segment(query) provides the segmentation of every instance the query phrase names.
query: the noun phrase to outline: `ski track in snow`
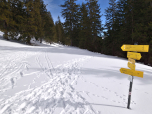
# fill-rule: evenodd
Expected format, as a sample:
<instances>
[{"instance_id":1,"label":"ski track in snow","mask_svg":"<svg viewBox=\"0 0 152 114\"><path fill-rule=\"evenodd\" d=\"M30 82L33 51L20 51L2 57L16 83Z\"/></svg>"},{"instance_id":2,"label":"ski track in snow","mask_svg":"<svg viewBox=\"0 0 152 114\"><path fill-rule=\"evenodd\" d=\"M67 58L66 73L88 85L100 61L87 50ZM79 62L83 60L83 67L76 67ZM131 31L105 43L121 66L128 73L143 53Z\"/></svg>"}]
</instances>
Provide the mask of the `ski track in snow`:
<instances>
[{"instance_id":1,"label":"ski track in snow","mask_svg":"<svg viewBox=\"0 0 152 114\"><path fill-rule=\"evenodd\" d=\"M43 71L35 73L35 76L36 74L38 79L40 75L44 74L48 76L48 82L44 83L40 87L30 88L30 86L33 83L35 83L35 78L33 81L29 86L27 90L22 91L7 99L1 99L0 110L0 114L4 113L7 114L40 114L38 113L45 114L54 114L58 109L59 107L60 111L59 114L98 114L98 112L94 111L93 107L86 101L84 97L81 96L80 92L76 91L73 86L77 84L77 79L79 78L82 62L92 57L87 56L80 58L68 61L68 62L64 64L58 65L54 68L49 57L48 56L48 52L46 51L44 55L45 60L43 60L47 62L47 67L43 65L42 61L40 59L40 54L34 53L17 52L12 55L7 54L4 56L8 56L8 58L0 58L1 59L3 59L4 63L5 64L1 63L1 66L5 66L1 70L0 79L1 85L1 89L0 93L2 93L8 89L13 88L14 84L15 84L15 80L18 77L15 75L19 74L21 76L23 75L22 71L27 69L26 68L29 64L28 62L24 62L24 59L30 56L36 55L35 59L42 70ZM8 61L7 63L6 65L6 61ZM18 62L21 61L23 62Z\"/></svg>"},{"instance_id":2,"label":"ski track in snow","mask_svg":"<svg viewBox=\"0 0 152 114\"><path fill-rule=\"evenodd\" d=\"M36 52L32 53L34 52L28 52L28 54L25 50L25 52L19 51L15 52L11 52L11 50L3 51L2 49L0 52L2 56L0 56L0 61L3 61L0 64L0 84L1 82L0 87L0 95L4 92L8 90L13 88L15 84L15 83L18 79L22 77L22 72L28 69L29 65L29 64L25 59L32 56L36 54Z\"/></svg>"}]
</instances>

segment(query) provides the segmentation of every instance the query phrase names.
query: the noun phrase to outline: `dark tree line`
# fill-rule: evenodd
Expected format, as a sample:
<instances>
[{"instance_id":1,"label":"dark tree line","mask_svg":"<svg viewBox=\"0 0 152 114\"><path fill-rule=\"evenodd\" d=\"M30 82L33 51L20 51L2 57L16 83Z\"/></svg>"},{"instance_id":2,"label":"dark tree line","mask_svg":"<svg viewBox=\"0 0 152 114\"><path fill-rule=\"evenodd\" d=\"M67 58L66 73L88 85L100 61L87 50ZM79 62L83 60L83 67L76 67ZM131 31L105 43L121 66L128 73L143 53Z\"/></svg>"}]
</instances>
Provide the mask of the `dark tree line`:
<instances>
[{"instance_id":1,"label":"dark tree line","mask_svg":"<svg viewBox=\"0 0 152 114\"><path fill-rule=\"evenodd\" d=\"M126 56L127 53L122 51L120 48L123 44L130 44L134 45L135 43L139 45L149 45L149 52L147 53L141 53L142 57L140 61L148 65L148 64L152 66L152 0L118 0L116 3L116 0L109 0L109 6L105 11L106 15L106 22L105 27L107 30L105 33L105 37L103 42L104 46L103 51L106 55L107 54L121 57L125 57L126 58L127 54Z\"/></svg>"},{"instance_id":2,"label":"dark tree line","mask_svg":"<svg viewBox=\"0 0 152 114\"><path fill-rule=\"evenodd\" d=\"M94 52L98 52L104 54L122 57L127 58L127 53L122 51L120 47L124 44L133 44L137 43L139 45L150 45L149 52L147 53L142 53L142 58L140 61L148 65L148 64L152 66L152 0L109 0L109 7L105 11L106 22L104 26L101 23L101 17L100 6L97 0L86 0L86 2L81 4L76 4L77 0L65 0L64 4L61 5L62 9L62 17L66 20L63 24L58 16L58 20L54 23L50 12L46 10L46 6L42 0L25 0L22 2L19 0L0 0L0 30L4 32L4 39L15 39L19 34L20 36L18 40L20 40L30 44L30 39L34 37L36 39L41 41L44 40L48 42L56 42L60 43L64 45L69 45L78 47L83 49L87 49Z\"/></svg>"},{"instance_id":3,"label":"dark tree line","mask_svg":"<svg viewBox=\"0 0 152 114\"><path fill-rule=\"evenodd\" d=\"M30 41L33 37L40 40L40 42L44 39L50 42L54 40L55 29L53 19L50 12L48 10L47 12L46 6L43 1L44 0L24 0L24 2L23 2L20 0L0 0L0 29L3 33L4 31L4 38L8 40L11 39L16 39L17 36L19 36L18 40L25 42L29 44L30 44Z\"/></svg>"},{"instance_id":4,"label":"dark tree line","mask_svg":"<svg viewBox=\"0 0 152 114\"><path fill-rule=\"evenodd\" d=\"M149 51L148 53L142 53L142 58L140 61L148 65L152 65L152 0L109 0L109 6L105 11L106 22L104 28L102 26L100 18L101 18L100 11L100 7L98 3L98 0L86 0L86 3L82 3L81 5L76 3L77 0L65 0L65 4L61 5L62 9L62 15L65 19L65 23L63 23L64 30L66 31L65 33L66 37L68 37L72 46L76 46L82 48L88 49L88 50L105 54L110 55L122 57L126 58L127 57L127 53L122 51L120 47L124 44L130 44L135 45L133 44L144 45L148 45L150 46Z\"/></svg>"},{"instance_id":5,"label":"dark tree line","mask_svg":"<svg viewBox=\"0 0 152 114\"><path fill-rule=\"evenodd\" d=\"M65 32L65 36L68 37L70 45L75 46L93 51L101 52L102 43L102 39L101 34L103 29L101 25L101 21L100 16L101 18L100 11L100 7L97 0L86 0L86 3L82 3L81 5L76 3L77 0L65 0L65 3L60 7L64 8L62 10L62 15L65 20L65 21L63 24L63 25Z\"/></svg>"}]
</instances>

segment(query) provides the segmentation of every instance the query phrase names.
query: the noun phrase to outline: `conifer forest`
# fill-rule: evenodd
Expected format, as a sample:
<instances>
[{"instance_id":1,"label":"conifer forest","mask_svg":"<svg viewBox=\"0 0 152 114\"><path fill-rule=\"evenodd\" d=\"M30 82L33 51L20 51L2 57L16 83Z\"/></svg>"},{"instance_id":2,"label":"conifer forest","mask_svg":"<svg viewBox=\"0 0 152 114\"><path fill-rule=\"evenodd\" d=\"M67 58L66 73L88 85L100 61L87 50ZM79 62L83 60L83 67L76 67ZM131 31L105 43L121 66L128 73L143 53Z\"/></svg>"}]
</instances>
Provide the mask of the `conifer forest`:
<instances>
[{"instance_id":1,"label":"conifer forest","mask_svg":"<svg viewBox=\"0 0 152 114\"><path fill-rule=\"evenodd\" d=\"M0 0L0 30L4 33L3 37L7 40L16 40L28 44L30 44L31 37L41 42L44 40L50 43L54 42L66 45L77 47L91 51L96 52L103 54L127 58L127 52L123 52L120 47L124 44L132 44L145 45L149 45L149 53L141 53L142 57L140 62L147 65L152 66L152 0L109 0L109 6L105 10L105 15L102 15L103 12L100 12L100 6L97 0L86 0L86 2L81 4L76 3L77 0L64 0L64 4L59 5L62 9L61 11L62 17L66 20L62 23L58 15L58 21L54 22L50 11L47 10L46 5L43 0ZM105 25L102 24L101 16L106 16L106 21ZM16 37L19 36L19 38Z\"/></svg>"}]
</instances>

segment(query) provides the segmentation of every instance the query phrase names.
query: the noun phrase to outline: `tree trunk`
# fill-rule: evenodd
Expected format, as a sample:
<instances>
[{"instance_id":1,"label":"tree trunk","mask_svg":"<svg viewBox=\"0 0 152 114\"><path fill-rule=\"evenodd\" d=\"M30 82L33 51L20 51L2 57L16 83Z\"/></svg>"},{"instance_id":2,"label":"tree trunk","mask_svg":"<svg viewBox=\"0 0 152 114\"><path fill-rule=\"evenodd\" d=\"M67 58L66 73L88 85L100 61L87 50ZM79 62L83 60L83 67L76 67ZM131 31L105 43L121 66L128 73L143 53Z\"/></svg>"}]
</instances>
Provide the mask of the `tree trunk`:
<instances>
[{"instance_id":1,"label":"tree trunk","mask_svg":"<svg viewBox=\"0 0 152 114\"><path fill-rule=\"evenodd\" d=\"M42 38L40 38L40 43L42 43Z\"/></svg>"},{"instance_id":2,"label":"tree trunk","mask_svg":"<svg viewBox=\"0 0 152 114\"><path fill-rule=\"evenodd\" d=\"M30 40L31 40L30 36L28 36L26 40L26 41L27 44L31 44Z\"/></svg>"},{"instance_id":3,"label":"tree trunk","mask_svg":"<svg viewBox=\"0 0 152 114\"><path fill-rule=\"evenodd\" d=\"M71 46L73 46L73 41L72 34L72 30L70 30L70 36L71 42Z\"/></svg>"},{"instance_id":4,"label":"tree trunk","mask_svg":"<svg viewBox=\"0 0 152 114\"><path fill-rule=\"evenodd\" d=\"M114 38L112 38L112 54L114 57Z\"/></svg>"},{"instance_id":5,"label":"tree trunk","mask_svg":"<svg viewBox=\"0 0 152 114\"><path fill-rule=\"evenodd\" d=\"M7 25L7 24L5 20L4 21L4 26L5 30L4 35L4 39L9 40L8 37L8 33L7 28L8 30Z\"/></svg>"},{"instance_id":6,"label":"tree trunk","mask_svg":"<svg viewBox=\"0 0 152 114\"><path fill-rule=\"evenodd\" d=\"M8 37L8 32L6 30L4 33L4 39L9 40Z\"/></svg>"},{"instance_id":7,"label":"tree trunk","mask_svg":"<svg viewBox=\"0 0 152 114\"><path fill-rule=\"evenodd\" d=\"M147 65L148 65L149 54L148 53L144 54L146 55L144 60L144 64Z\"/></svg>"}]
</instances>

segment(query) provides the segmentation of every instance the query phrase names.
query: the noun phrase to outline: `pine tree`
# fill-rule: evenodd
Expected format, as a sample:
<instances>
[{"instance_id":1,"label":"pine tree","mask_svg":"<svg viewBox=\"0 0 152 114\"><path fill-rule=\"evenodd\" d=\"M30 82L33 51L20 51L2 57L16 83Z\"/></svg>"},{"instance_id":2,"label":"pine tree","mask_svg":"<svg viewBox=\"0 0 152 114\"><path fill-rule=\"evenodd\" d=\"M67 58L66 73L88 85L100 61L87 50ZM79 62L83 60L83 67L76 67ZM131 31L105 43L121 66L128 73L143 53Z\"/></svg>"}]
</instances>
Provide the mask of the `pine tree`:
<instances>
[{"instance_id":1,"label":"pine tree","mask_svg":"<svg viewBox=\"0 0 152 114\"><path fill-rule=\"evenodd\" d=\"M123 44L131 44L138 43L138 45L147 45L145 44L152 46L152 39L151 41L152 32L150 32L152 29L152 5L151 0L145 0L147 1L139 0L119 0L117 3L116 8L116 12L114 16L115 17L110 16L108 13L108 11L111 15L112 10L111 12L108 8L106 11L107 17L107 22L110 18L108 17L111 17L111 22L113 24L107 23L106 22L107 31L105 35L107 36L104 40L104 44L108 52L105 54L110 54L119 56L126 57L126 53L121 51L120 48ZM142 57L141 62L144 62L144 64L152 63L152 57L151 59L152 53L151 47L149 50L149 53L142 53ZM113 49L112 45L113 43L118 45L114 45L114 51L109 49ZM112 53L113 51L114 53L114 54ZM110 0L112 1L114 0Z\"/></svg>"},{"instance_id":2,"label":"pine tree","mask_svg":"<svg viewBox=\"0 0 152 114\"><path fill-rule=\"evenodd\" d=\"M64 44L65 44L65 38L64 35L65 37L64 32L63 26L60 20L60 17L58 15L58 21L55 22L56 31L57 37L57 42Z\"/></svg>"},{"instance_id":3,"label":"pine tree","mask_svg":"<svg viewBox=\"0 0 152 114\"><path fill-rule=\"evenodd\" d=\"M34 4L34 0L29 0L31 1L26 1L25 5L26 9L26 16L25 25L26 23L25 28L25 33L24 31L23 36L27 44L30 44L31 37L32 39L35 35L36 30L37 32L37 26L35 24L35 17Z\"/></svg>"},{"instance_id":4,"label":"pine tree","mask_svg":"<svg viewBox=\"0 0 152 114\"><path fill-rule=\"evenodd\" d=\"M35 36L36 40L40 39L40 43L42 43L42 39L44 38L44 27L45 21L43 19L44 14L46 13L46 9L44 8L46 8L43 2L44 1L39 0L35 0L34 3L35 18L35 26L37 27L37 31L35 32Z\"/></svg>"},{"instance_id":5,"label":"pine tree","mask_svg":"<svg viewBox=\"0 0 152 114\"><path fill-rule=\"evenodd\" d=\"M50 42L56 42L56 38L54 37L55 33L55 29L54 22L52 16L50 12L48 12L44 14L43 20L45 21L44 28L44 39Z\"/></svg>"},{"instance_id":6,"label":"pine tree","mask_svg":"<svg viewBox=\"0 0 152 114\"><path fill-rule=\"evenodd\" d=\"M86 5L87 4L82 3L80 10L80 18L81 16L80 21L80 25L79 40L79 47L82 48L87 49L88 48L87 44L89 44L89 40L87 39L91 36L91 32L88 31L91 31L90 26L90 24L88 12Z\"/></svg>"},{"instance_id":7,"label":"pine tree","mask_svg":"<svg viewBox=\"0 0 152 114\"><path fill-rule=\"evenodd\" d=\"M4 32L4 39L5 37L7 40L9 35L9 38L16 39L16 35L17 37L20 33L20 36L18 40L20 40L29 44L30 44L30 40L35 37L38 41L39 38L41 43L43 38L46 40L54 40L54 32L55 32L53 19L50 12L47 11L46 6L43 1L44 0L24 0L24 2L23 2L20 0L3 0L1 1L0 2L0 30Z\"/></svg>"},{"instance_id":8,"label":"pine tree","mask_svg":"<svg viewBox=\"0 0 152 114\"><path fill-rule=\"evenodd\" d=\"M89 39L91 43L87 45L91 46L89 47L91 51L92 50L93 51L98 50L98 42L100 41L100 37L98 36L100 36L103 29L102 30L101 21L100 17L101 19L100 10L100 5L98 4L98 0L87 0L87 5L89 13L88 12L89 16L89 22L90 20L89 24L91 29L92 30L87 32L91 32L91 38Z\"/></svg>"},{"instance_id":9,"label":"pine tree","mask_svg":"<svg viewBox=\"0 0 152 114\"><path fill-rule=\"evenodd\" d=\"M151 43L151 39L152 33L151 32L152 28L151 30L151 24L149 23L152 23L152 11L151 0L145 0L147 1L139 0L135 0L134 3L135 1L134 10L135 15L134 18L135 18L134 21L134 33L131 35L134 37L134 41L137 42L142 45L150 44L150 50L150 52L148 53L142 53L142 57L141 61L145 63L143 64L148 64L150 60L150 56L152 55L151 49L151 46L150 41Z\"/></svg>"},{"instance_id":10,"label":"pine tree","mask_svg":"<svg viewBox=\"0 0 152 114\"><path fill-rule=\"evenodd\" d=\"M106 16L105 14L106 18L106 22L105 26L106 28L104 29L107 29L107 35L106 33L107 38L105 39L106 45L107 46L109 46L107 48L109 49L109 53L107 54L111 54L114 55L115 53L115 44L116 42L115 41L116 37L114 35L115 30L113 24L114 26L115 20L115 16L117 8L116 1L117 0L109 0L109 7L105 10Z\"/></svg>"},{"instance_id":11,"label":"pine tree","mask_svg":"<svg viewBox=\"0 0 152 114\"><path fill-rule=\"evenodd\" d=\"M74 43L73 40L74 40L72 36L73 36L73 31L76 26L77 26L78 21L77 17L78 18L77 14L78 8L78 6L75 2L78 0L65 0L65 3L62 5L60 6L63 8L61 13L62 13L63 18L65 19L64 28L66 29L67 33L67 34L69 37L71 41L71 45L75 44Z\"/></svg>"},{"instance_id":12,"label":"pine tree","mask_svg":"<svg viewBox=\"0 0 152 114\"><path fill-rule=\"evenodd\" d=\"M127 44L128 43L132 40L129 40L129 42L128 41L126 37L128 36L126 34L125 36L127 29L124 27L125 23L124 24L125 20L124 16L125 14L124 7L126 3L127 2L123 0L119 0L115 6L116 8L115 7L115 12L114 19L112 18L111 17L112 21L110 22L113 22L111 26L112 26L112 29L110 30L108 30L110 34L109 40L108 44L110 41L111 40L112 40L111 47L110 46L111 51L113 52L110 54L115 55L122 57L126 57L126 52L121 52L123 51L119 48L125 43ZM111 48L115 48L113 49L112 50Z\"/></svg>"},{"instance_id":13,"label":"pine tree","mask_svg":"<svg viewBox=\"0 0 152 114\"><path fill-rule=\"evenodd\" d=\"M19 34L22 28L24 23L23 22L24 18L23 15L24 17L23 10L24 3L18 0L11 0L11 9L12 17L11 17L13 20L11 28L10 26L11 30L9 33L9 37L12 39L18 40L16 38Z\"/></svg>"},{"instance_id":14,"label":"pine tree","mask_svg":"<svg viewBox=\"0 0 152 114\"><path fill-rule=\"evenodd\" d=\"M11 28L10 28L13 24L14 22L12 17L11 6L11 0L1 0L0 3L0 25L1 23L0 28L3 33L4 31L4 38L8 40L8 34L11 30Z\"/></svg>"}]
</instances>

